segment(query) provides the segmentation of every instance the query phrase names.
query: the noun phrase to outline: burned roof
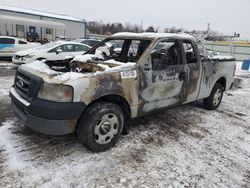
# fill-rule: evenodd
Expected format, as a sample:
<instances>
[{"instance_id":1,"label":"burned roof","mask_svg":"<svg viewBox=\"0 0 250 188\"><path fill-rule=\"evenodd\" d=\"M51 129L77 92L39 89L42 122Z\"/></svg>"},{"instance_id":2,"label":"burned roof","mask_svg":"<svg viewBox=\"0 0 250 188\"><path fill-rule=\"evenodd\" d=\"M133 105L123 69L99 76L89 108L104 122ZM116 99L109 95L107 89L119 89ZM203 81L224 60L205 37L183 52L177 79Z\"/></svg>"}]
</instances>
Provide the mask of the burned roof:
<instances>
[{"instance_id":1,"label":"burned roof","mask_svg":"<svg viewBox=\"0 0 250 188\"><path fill-rule=\"evenodd\" d=\"M119 32L121 33L117 33L112 36L114 38L145 38L151 39L164 38L175 38L194 39L194 37L190 35L186 34L182 34L168 33L152 33L148 32L142 33L137 33L123 32Z\"/></svg>"}]
</instances>

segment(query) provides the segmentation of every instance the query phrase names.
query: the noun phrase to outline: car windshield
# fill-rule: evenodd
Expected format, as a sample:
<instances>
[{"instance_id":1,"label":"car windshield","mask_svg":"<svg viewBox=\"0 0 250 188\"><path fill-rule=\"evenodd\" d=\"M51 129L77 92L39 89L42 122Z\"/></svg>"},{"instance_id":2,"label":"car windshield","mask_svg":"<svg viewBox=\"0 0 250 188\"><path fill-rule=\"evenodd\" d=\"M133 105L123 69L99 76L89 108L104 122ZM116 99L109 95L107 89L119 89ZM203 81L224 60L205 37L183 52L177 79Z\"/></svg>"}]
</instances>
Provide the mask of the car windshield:
<instances>
[{"instance_id":1,"label":"car windshield","mask_svg":"<svg viewBox=\"0 0 250 188\"><path fill-rule=\"evenodd\" d=\"M130 62L137 62L146 49L147 49L151 42L151 40L137 39L106 39L98 45L90 50L87 54L95 54L99 61L100 60L105 60L103 61L109 60L113 60L125 63Z\"/></svg>"}]
</instances>

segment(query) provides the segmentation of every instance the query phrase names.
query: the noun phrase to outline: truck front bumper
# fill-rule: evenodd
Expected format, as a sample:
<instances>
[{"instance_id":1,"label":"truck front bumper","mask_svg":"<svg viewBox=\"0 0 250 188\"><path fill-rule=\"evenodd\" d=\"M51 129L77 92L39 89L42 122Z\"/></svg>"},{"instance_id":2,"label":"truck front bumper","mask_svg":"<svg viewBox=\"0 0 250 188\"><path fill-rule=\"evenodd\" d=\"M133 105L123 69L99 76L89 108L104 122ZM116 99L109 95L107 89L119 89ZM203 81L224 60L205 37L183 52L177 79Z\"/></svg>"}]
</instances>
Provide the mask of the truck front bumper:
<instances>
[{"instance_id":1,"label":"truck front bumper","mask_svg":"<svg viewBox=\"0 0 250 188\"><path fill-rule=\"evenodd\" d=\"M50 135L63 135L73 133L75 130L78 120L86 107L85 103L79 102L65 103L53 102L37 99L36 99L31 102L25 100L16 92L14 88L11 88L10 96L12 101L12 108L15 114L20 120L24 121L26 126L31 128L33 130L42 133Z\"/></svg>"}]
</instances>

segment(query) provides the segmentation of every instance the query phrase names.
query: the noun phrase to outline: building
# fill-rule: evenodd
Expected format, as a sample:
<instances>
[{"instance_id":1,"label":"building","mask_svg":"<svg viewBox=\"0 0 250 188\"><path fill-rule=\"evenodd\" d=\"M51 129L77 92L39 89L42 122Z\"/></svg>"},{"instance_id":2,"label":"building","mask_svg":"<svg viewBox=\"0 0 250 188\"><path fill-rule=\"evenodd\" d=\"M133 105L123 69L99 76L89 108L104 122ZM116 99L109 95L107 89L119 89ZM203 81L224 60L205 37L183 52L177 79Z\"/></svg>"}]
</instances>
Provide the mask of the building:
<instances>
[{"instance_id":1,"label":"building","mask_svg":"<svg viewBox=\"0 0 250 188\"><path fill-rule=\"evenodd\" d=\"M0 5L0 35L13 36L21 38L25 38L34 41L45 40L51 41L56 39L56 37L63 36L69 39L82 38L86 38L86 29L87 23L85 20L75 17L38 11L34 10L20 8L9 6L4 5Z\"/></svg>"}]
</instances>

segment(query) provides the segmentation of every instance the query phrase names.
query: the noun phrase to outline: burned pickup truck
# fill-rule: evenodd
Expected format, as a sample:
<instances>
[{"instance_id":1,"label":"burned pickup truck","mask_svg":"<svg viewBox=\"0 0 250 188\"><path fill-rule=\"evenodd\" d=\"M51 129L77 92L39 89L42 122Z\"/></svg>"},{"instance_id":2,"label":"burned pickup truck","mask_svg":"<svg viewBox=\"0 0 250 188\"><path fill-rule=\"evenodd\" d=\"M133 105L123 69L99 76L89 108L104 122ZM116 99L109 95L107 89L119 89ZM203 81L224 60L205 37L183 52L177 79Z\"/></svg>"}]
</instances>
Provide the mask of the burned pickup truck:
<instances>
[{"instance_id":1,"label":"burned pickup truck","mask_svg":"<svg viewBox=\"0 0 250 188\"><path fill-rule=\"evenodd\" d=\"M64 72L49 67L45 61L39 61L21 66L17 71L14 85L11 89L10 95L14 112L21 119L33 130L52 135L62 135L76 132L78 140L89 149L96 152L104 151L115 145L123 130L127 127L126 120L135 118L157 110L173 107L203 99L204 107L210 110L214 110L220 105L224 91L230 89L234 79L235 59L223 57L208 58L204 49L202 55L194 38L188 35L172 34L146 33L137 34L131 33L118 33L106 39L81 56L77 56L65 66ZM108 45L111 43L120 45Z\"/></svg>"}]
</instances>

